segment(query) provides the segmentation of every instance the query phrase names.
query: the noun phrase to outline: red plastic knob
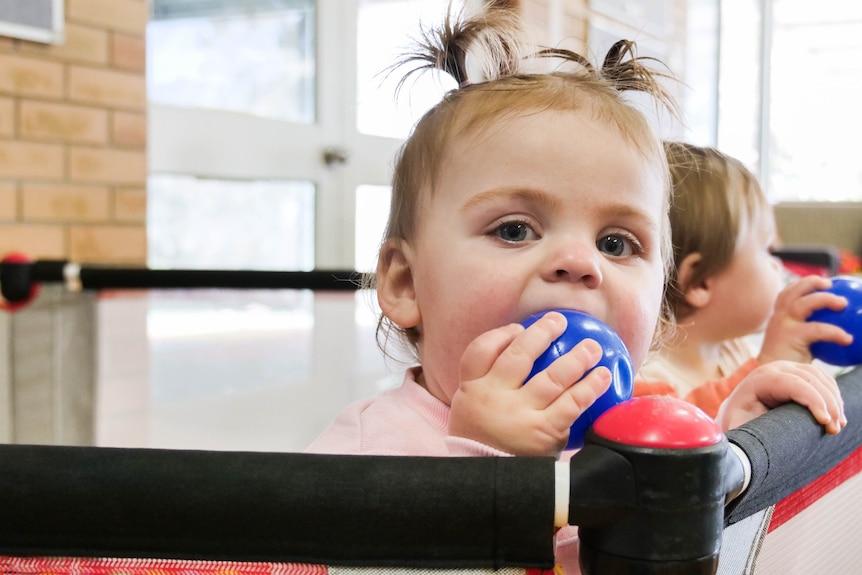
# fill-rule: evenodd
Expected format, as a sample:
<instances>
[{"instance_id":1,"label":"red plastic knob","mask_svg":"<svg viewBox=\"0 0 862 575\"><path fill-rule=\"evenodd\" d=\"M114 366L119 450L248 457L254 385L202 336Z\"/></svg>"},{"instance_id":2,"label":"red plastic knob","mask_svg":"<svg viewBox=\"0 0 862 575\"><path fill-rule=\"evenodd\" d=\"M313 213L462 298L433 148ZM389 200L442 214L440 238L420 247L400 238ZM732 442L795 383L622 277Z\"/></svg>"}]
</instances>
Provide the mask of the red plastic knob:
<instances>
[{"instance_id":1,"label":"red plastic knob","mask_svg":"<svg viewBox=\"0 0 862 575\"><path fill-rule=\"evenodd\" d=\"M654 395L634 398L615 405L602 414L593 424L593 431L608 440L627 445L665 449L684 449L710 446L719 443L724 436L718 424L699 408L683 400L671 396Z\"/></svg>"}]
</instances>

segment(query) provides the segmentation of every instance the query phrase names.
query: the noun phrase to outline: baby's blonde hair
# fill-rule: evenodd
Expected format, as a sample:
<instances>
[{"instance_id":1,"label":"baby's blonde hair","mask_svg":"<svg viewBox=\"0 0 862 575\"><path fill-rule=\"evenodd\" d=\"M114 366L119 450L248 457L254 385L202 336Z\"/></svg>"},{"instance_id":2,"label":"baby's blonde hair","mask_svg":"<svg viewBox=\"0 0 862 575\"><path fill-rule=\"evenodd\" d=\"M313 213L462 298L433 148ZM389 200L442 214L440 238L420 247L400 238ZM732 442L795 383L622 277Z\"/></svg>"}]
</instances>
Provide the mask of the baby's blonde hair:
<instances>
[{"instance_id":1,"label":"baby's blonde hair","mask_svg":"<svg viewBox=\"0 0 862 575\"><path fill-rule=\"evenodd\" d=\"M743 225L747 225L760 215L772 210L756 176L739 160L710 147L704 147L678 142L665 142L664 146L672 178L673 190L670 215L674 267L668 276L667 297L669 310L678 321L693 312L684 299L686 288L722 271L730 262L736 249ZM678 268L684 258L696 252L701 258L685 286L679 285Z\"/></svg>"},{"instance_id":2,"label":"baby's blonde hair","mask_svg":"<svg viewBox=\"0 0 862 575\"><path fill-rule=\"evenodd\" d=\"M624 40L616 43L607 55L601 68L594 67L586 58L566 50L529 48L524 44L517 16L509 10L491 6L482 14L471 18L449 14L441 28L427 32L422 43L400 63L420 62L408 75L422 70L439 69L451 75L460 84L421 118L397 155L394 167L390 213L383 241L394 239L411 240L415 233L420 201L434 192L446 154L452 143L477 133L502 120L526 113L548 111L582 111L602 120L621 134L653 165L666 184L665 214L670 190L670 180L663 148L644 114L624 98L624 91L633 90L648 93L675 114L676 104L659 82L670 74L649 69L643 62L652 59L636 57L634 43ZM394 331L414 349L420 334L414 329L402 329L381 316L378 326L378 341L383 351ZM558 59L575 70L539 73L527 70L541 59ZM661 254L667 269L671 262L669 223L663 221ZM468 49L482 75L481 81L470 82L466 64ZM375 287L372 276L366 287Z\"/></svg>"}]
</instances>

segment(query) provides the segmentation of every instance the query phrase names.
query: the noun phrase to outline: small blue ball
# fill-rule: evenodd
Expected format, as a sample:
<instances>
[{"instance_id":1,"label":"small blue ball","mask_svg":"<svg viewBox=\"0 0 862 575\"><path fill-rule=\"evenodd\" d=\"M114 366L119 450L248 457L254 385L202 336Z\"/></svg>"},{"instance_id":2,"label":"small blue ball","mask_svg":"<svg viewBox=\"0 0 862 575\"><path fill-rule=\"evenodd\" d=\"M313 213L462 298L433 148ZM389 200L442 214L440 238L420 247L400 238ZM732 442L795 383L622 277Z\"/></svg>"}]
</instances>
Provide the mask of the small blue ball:
<instances>
[{"instance_id":1,"label":"small blue ball","mask_svg":"<svg viewBox=\"0 0 862 575\"><path fill-rule=\"evenodd\" d=\"M848 299L848 304L842 311L834 311L826 308L817 310L809 316L808 321L831 323L843 329L854 337L853 343L846 346L824 341L813 343L810 347L812 356L826 363L837 366L852 366L862 364L862 278L850 276L837 276L832 279L831 289L825 290Z\"/></svg>"},{"instance_id":2,"label":"small blue ball","mask_svg":"<svg viewBox=\"0 0 862 575\"><path fill-rule=\"evenodd\" d=\"M566 449L582 448L587 430L599 416L611 407L631 398L633 393L634 375L632 364L627 348L617 334L603 322L585 313L572 310L548 310L557 311L566 317L567 325L565 332L550 344L548 348L535 362L526 382L539 372L547 368L553 361L566 353L584 339L589 338L598 342L603 350L603 356L596 366L606 366L612 374L612 382L609 389L572 424ZM522 322L523 327L528 327L548 312L543 312L531 316Z\"/></svg>"}]
</instances>

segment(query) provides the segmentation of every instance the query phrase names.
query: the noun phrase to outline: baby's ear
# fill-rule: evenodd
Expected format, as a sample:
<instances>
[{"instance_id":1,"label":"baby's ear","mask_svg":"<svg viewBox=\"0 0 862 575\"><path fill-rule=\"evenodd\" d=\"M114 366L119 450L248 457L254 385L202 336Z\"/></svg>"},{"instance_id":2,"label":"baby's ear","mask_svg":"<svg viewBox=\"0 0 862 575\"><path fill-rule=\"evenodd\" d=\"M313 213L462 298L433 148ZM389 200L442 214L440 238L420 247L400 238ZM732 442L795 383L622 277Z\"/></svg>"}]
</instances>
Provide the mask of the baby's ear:
<instances>
[{"instance_id":1,"label":"baby's ear","mask_svg":"<svg viewBox=\"0 0 862 575\"><path fill-rule=\"evenodd\" d=\"M384 315L401 328L409 328L416 327L420 322L421 316L415 296L411 265L412 251L406 241L398 239L389 239L383 245L379 254L376 277L378 303Z\"/></svg>"},{"instance_id":2,"label":"baby's ear","mask_svg":"<svg viewBox=\"0 0 862 575\"><path fill-rule=\"evenodd\" d=\"M698 252L693 252L684 257L678 267L677 276L678 278L677 283L680 290L687 305L694 309L699 309L705 306L710 300L710 292L708 287L708 283L705 278L695 281L696 271L702 260L702 255Z\"/></svg>"}]
</instances>

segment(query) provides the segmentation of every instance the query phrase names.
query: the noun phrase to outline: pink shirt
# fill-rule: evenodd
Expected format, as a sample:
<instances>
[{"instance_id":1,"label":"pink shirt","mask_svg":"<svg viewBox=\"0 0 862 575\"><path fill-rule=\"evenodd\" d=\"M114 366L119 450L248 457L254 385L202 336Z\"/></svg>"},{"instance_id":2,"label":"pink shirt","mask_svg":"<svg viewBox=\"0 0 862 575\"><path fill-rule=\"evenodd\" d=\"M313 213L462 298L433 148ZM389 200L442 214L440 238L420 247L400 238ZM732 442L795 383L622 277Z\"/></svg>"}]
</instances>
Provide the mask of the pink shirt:
<instances>
[{"instance_id":1,"label":"pink shirt","mask_svg":"<svg viewBox=\"0 0 862 575\"><path fill-rule=\"evenodd\" d=\"M448 436L449 406L433 396L415 380L419 367L407 369L401 386L381 393L374 397L356 401L343 410L334 421L305 451L312 453L359 455L464 456L507 456L511 455L473 440ZM557 570L567 575L579 575L577 527L570 526L558 530L555 537Z\"/></svg>"}]
</instances>

